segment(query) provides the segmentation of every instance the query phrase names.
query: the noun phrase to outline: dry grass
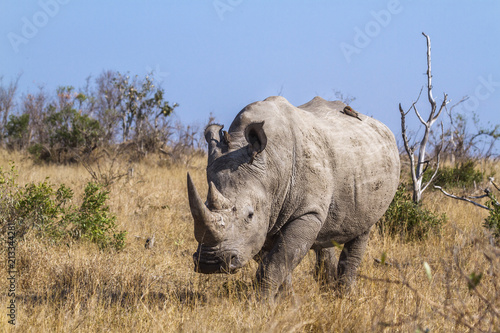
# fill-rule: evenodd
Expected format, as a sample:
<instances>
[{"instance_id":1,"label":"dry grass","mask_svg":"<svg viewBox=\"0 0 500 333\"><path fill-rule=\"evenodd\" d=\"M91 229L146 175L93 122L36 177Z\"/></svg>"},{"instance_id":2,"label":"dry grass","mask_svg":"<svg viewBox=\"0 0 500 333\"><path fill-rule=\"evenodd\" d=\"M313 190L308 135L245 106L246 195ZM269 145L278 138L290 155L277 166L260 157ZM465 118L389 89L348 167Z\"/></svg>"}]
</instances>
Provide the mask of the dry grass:
<instances>
[{"instance_id":1,"label":"dry grass","mask_svg":"<svg viewBox=\"0 0 500 333\"><path fill-rule=\"evenodd\" d=\"M128 230L127 247L121 252L102 252L88 244L49 246L29 238L19 243L17 249L17 330L24 332L100 331L169 332L343 332L391 331L413 332L419 329L440 332L462 331L477 330L500 331L500 317L494 313L500 310L499 288L500 254L498 249L490 246L482 224L486 211L465 203L445 198L438 193L427 193L425 204L428 208L448 214L449 220L441 235L432 236L425 242L403 243L399 240L381 237L376 230L372 233L368 249L359 272L361 276L354 291L349 296L339 297L334 291L321 289L311 277L315 258L311 252L294 272L295 298L287 298L274 307L254 302L251 284L256 267L254 263L232 276L197 274L193 272L192 254L196 248L185 186L187 170L191 173L200 191L206 193L204 160L187 169L180 166L160 167L161 163L152 159L135 166L134 178L124 178L111 186L109 207L117 216L118 228ZM84 167L34 165L19 155L0 152L0 166L6 166L9 160L14 160L19 170L21 182L41 181L47 177L55 184L64 183L71 187L78 199L90 177ZM477 290L468 290L466 276L473 272L484 274ZM0 280L0 304L8 304L6 278ZM145 238L154 234L156 239L154 249L144 249ZM4 332L11 328L4 313L0 328ZM428 279L423 266L425 261L431 266L432 278ZM375 262L384 252L388 265L382 265Z\"/></svg>"}]
</instances>

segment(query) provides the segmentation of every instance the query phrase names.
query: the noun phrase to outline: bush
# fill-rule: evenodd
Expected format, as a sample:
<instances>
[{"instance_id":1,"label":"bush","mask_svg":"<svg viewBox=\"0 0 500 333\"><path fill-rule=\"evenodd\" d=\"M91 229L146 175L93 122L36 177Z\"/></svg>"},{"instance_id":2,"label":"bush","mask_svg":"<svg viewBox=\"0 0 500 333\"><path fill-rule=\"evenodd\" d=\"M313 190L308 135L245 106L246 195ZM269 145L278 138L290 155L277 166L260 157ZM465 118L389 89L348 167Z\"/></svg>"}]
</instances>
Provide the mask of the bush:
<instances>
[{"instance_id":1,"label":"bush","mask_svg":"<svg viewBox=\"0 0 500 333\"><path fill-rule=\"evenodd\" d=\"M420 204L416 204L412 201L411 194L407 189L405 184L400 184L394 198L386 212L377 225L382 235L387 234L391 236L400 236L406 241L419 240L423 240L431 233L439 233L443 224L447 221L445 214L438 216L426 209L422 208Z\"/></svg>"},{"instance_id":2,"label":"bush","mask_svg":"<svg viewBox=\"0 0 500 333\"><path fill-rule=\"evenodd\" d=\"M58 145L59 146L66 149L73 149L80 148L85 150L89 150L97 144L99 140L101 129L98 121L89 117L88 115L83 115L72 108L67 107L59 112L56 112L49 116L46 121L51 134L49 138L50 146L53 147Z\"/></svg>"},{"instance_id":3,"label":"bush","mask_svg":"<svg viewBox=\"0 0 500 333\"><path fill-rule=\"evenodd\" d=\"M50 104L48 114L51 114L45 120L46 129L48 134L48 146L37 144L32 145L28 150L35 159L60 163L73 162L77 161L75 157L81 154L88 154L97 147L100 139L102 130L98 121L89 117L88 115L81 114L69 106L67 106L60 111L56 112L56 107Z\"/></svg>"},{"instance_id":4,"label":"bush","mask_svg":"<svg viewBox=\"0 0 500 333\"><path fill-rule=\"evenodd\" d=\"M457 167L441 167L438 171L434 180L435 185L447 188L454 187L470 187L474 185L474 183L478 183L482 181L485 174L476 170L476 160L468 160L460 163ZM424 175L424 182L429 181L431 177L435 170L433 169L428 169Z\"/></svg>"},{"instance_id":5,"label":"bush","mask_svg":"<svg viewBox=\"0 0 500 333\"><path fill-rule=\"evenodd\" d=\"M12 218L18 222L16 230L18 237L24 236L29 230L33 229L37 236L43 237L47 237L53 240L58 240L65 236L66 224L58 218L67 211L66 205L72 198L73 192L63 184L55 191L53 187L46 179L45 181L37 184L32 183L27 185L19 190L18 199Z\"/></svg>"},{"instance_id":6,"label":"bush","mask_svg":"<svg viewBox=\"0 0 500 333\"><path fill-rule=\"evenodd\" d=\"M16 183L17 173L13 164L8 172L0 168L0 226L1 236L5 241L7 226L14 226L17 240L31 232L38 238L46 239L53 242L59 242L63 240L74 240L85 239L96 244L102 249L109 247L113 247L118 250L122 249L125 244L126 231L116 231L115 216L109 212L109 208L106 204L109 192L104 190L99 186L91 182L87 184L81 205L76 207L69 204L73 197L73 191L63 184L56 188L46 180L39 183L30 183L22 187Z\"/></svg>"},{"instance_id":7,"label":"bush","mask_svg":"<svg viewBox=\"0 0 500 333\"><path fill-rule=\"evenodd\" d=\"M52 154L50 150L42 144L38 143L36 143L27 148L29 154L31 154L35 162L46 161L44 162L49 162L51 159Z\"/></svg>"},{"instance_id":8,"label":"bush","mask_svg":"<svg viewBox=\"0 0 500 333\"><path fill-rule=\"evenodd\" d=\"M77 161L76 157L82 154L88 154L98 146L102 134L102 130L99 121L77 111L70 106L66 106L59 112L54 105L49 105L47 109L47 116L44 121L45 131L48 139L46 142L33 144L29 145L27 150L33 157L35 161L40 161L62 163Z\"/></svg>"},{"instance_id":9,"label":"bush","mask_svg":"<svg viewBox=\"0 0 500 333\"><path fill-rule=\"evenodd\" d=\"M486 204L490 209L490 215L485 219L484 226L491 231L496 239L500 242L500 206L497 201L493 194L489 193L489 199Z\"/></svg>"},{"instance_id":10,"label":"bush","mask_svg":"<svg viewBox=\"0 0 500 333\"><path fill-rule=\"evenodd\" d=\"M108 197L109 191L103 190L99 185L89 182L86 187L83 201L78 211L67 214L64 218L65 221L73 226L72 232L73 238L85 238L98 245L102 248L110 246L120 249L124 247L126 232L115 232L116 224L115 225L116 216L109 214L109 208L106 204Z\"/></svg>"},{"instance_id":11,"label":"bush","mask_svg":"<svg viewBox=\"0 0 500 333\"><path fill-rule=\"evenodd\" d=\"M7 134L8 140L8 144L9 148L14 149L19 149L24 148L28 140L28 132L29 118L29 114L23 114L19 116L13 115L9 116L9 120L6 124L5 127Z\"/></svg>"}]
</instances>

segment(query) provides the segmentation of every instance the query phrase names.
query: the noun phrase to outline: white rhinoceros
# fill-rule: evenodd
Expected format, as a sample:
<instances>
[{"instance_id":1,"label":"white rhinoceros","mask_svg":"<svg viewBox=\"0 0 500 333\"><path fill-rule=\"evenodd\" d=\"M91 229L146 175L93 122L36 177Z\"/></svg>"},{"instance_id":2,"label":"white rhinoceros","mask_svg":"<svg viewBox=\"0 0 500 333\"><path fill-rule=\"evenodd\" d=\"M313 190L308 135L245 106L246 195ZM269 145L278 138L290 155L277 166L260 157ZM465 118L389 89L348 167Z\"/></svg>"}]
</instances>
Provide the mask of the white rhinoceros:
<instances>
[{"instance_id":1,"label":"white rhinoceros","mask_svg":"<svg viewBox=\"0 0 500 333\"><path fill-rule=\"evenodd\" d=\"M206 202L201 199L189 175L187 180L189 201L194 223L194 233L199 245L194 257L195 270L201 273L233 272L259 254L260 264L257 274L261 294L265 297L274 297L281 286L289 282L293 270L311 248L316 251L318 263L317 268L330 281L337 281L341 286L349 287L354 280L366 246L370 230L387 209L397 189L400 171L400 160L394 136L387 127L375 119L362 115L357 119L341 112L345 106L341 101L326 101L319 97L296 108L283 97L270 97L263 101L252 103L239 112L226 133L221 125L209 125L205 131L208 150L207 178L209 189ZM333 259L334 244L344 244L339 260Z\"/></svg>"}]
</instances>

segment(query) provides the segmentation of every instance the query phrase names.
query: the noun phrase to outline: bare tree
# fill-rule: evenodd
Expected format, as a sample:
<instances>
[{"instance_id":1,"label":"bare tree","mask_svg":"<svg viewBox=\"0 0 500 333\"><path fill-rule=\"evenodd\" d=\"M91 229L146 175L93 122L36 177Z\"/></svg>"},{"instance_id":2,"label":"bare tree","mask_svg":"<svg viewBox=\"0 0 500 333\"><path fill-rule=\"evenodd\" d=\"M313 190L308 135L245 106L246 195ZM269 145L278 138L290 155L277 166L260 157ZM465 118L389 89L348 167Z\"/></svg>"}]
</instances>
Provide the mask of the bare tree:
<instances>
[{"instance_id":1,"label":"bare tree","mask_svg":"<svg viewBox=\"0 0 500 333\"><path fill-rule=\"evenodd\" d=\"M481 158L489 158L497 153L495 149L495 145L500 138L500 124L493 126L488 123L486 126L482 125L477 114L473 112L472 117L473 130L469 127L470 120L465 113L459 113L453 114L452 110L454 106L468 99L467 95L461 101L450 108L450 110L446 110L449 118L449 127L445 133L445 147L443 151L450 159L453 164L456 161L462 161Z\"/></svg>"},{"instance_id":2,"label":"bare tree","mask_svg":"<svg viewBox=\"0 0 500 333\"><path fill-rule=\"evenodd\" d=\"M92 94L95 99L95 105L96 119L98 119L101 125L103 132L103 141L104 145L110 145L114 142L118 135L118 125L121 118L117 108L120 99L121 93L116 83L118 77L118 73L110 70L102 72L95 82L97 86L96 91Z\"/></svg>"},{"instance_id":3,"label":"bare tree","mask_svg":"<svg viewBox=\"0 0 500 333\"><path fill-rule=\"evenodd\" d=\"M431 48L430 37L422 32L427 41L427 94L431 109L427 121L423 118L418 110L416 105L421 95L423 88L421 89L416 101L413 102L409 109L405 112L400 103L399 108L401 116L401 122L402 136L405 149L410 161L411 172L413 188L413 200L416 204L421 201L423 193L434 179L439 168L440 158L440 149L438 149L436 156L436 167L434 172L429 181L424 184L423 179L424 173L429 165L430 161L427 157L426 153L426 149L430 134L431 128L441 114L443 110L449 102L447 94L444 94L443 100L438 109L438 106L433 96L432 89L431 58ZM417 158L415 160L415 150L417 143L411 146L406 133L406 115L413 109L417 117L424 127L424 134L419 145Z\"/></svg>"},{"instance_id":4,"label":"bare tree","mask_svg":"<svg viewBox=\"0 0 500 333\"><path fill-rule=\"evenodd\" d=\"M33 142L43 143L48 142L48 134L46 133L45 122L44 124L46 114L44 112L49 98L43 87L39 87L39 91L33 95L29 93L22 98L22 105L21 110L22 114L29 114L28 139L27 145L29 145Z\"/></svg>"},{"instance_id":5,"label":"bare tree","mask_svg":"<svg viewBox=\"0 0 500 333\"><path fill-rule=\"evenodd\" d=\"M334 90L335 97L339 100L343 102L344 104L348 105L357 99L354 97L348 94L343 95L345 94L342 91L338 90Z\"/></svg>"},{"instance_id":6,"label":"bare tree","mask_svg":"<svg viewBox=\"0 0 500 333\"><path fill-rule=\"evenodd\" d=\"M3 143L6 132L6 126L10 112L14 107L15 103L14 98L18 87L18 83L20 78L20 74L15 79L11 81L8 85L4 86L3 81L3 77L0 77L0 119L1 123L0 132L0 142Z\"/></svg>"}]
</instances>

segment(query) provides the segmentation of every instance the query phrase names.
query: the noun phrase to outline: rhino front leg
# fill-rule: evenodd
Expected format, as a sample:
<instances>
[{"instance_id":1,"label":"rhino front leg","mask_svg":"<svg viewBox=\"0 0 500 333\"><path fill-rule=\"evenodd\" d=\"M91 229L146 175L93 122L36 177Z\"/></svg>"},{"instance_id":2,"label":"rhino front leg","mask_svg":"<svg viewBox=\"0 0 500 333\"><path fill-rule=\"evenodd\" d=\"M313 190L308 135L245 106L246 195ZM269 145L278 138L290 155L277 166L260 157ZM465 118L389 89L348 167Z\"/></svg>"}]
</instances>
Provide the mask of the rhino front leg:
<instances>
[{"instance_id":1,"label":"rhino front leg","mask_svg":"<svg viewBox=\"0 0 500 333\"><path fill-rule=\"evenodd\" d=\"M273 299L284 282L291 282L291 274L294 269L308 252L314 242L321 227L321 222L316 214L307 214L288 223L282 230L272 249L266 257L262 261L257 272L257 278L260 290L260 296L266 299ZM284 289L286 289L288 283L285 283ZM288 281L284 280L288 277Z\"/></svg>"},{"instance_id":2,"label":"rhino front leg","mask_svg":"<svg viewBox=\"0 0 500 333\"><path fill-rule=\"evenodd\" d=\"M361 262L368 240L371 228L364 233L344 244L340 257L338 265L338 276L340 291L343 292L349 292L350 289L355 282L357 270Z\"/></svg>"},{"instance_id":3,"label":"rhino front leg","mask_svg":"<svg viewBox=\"0 0 500 333\"><path fill-rule=\"evenodd\" d=\"M290 296L294 297L293 285L292 282L292 274L288 274L284 281L281 285L278 290L277 296L282 297Z\"/></svg>"}]
</instances>

